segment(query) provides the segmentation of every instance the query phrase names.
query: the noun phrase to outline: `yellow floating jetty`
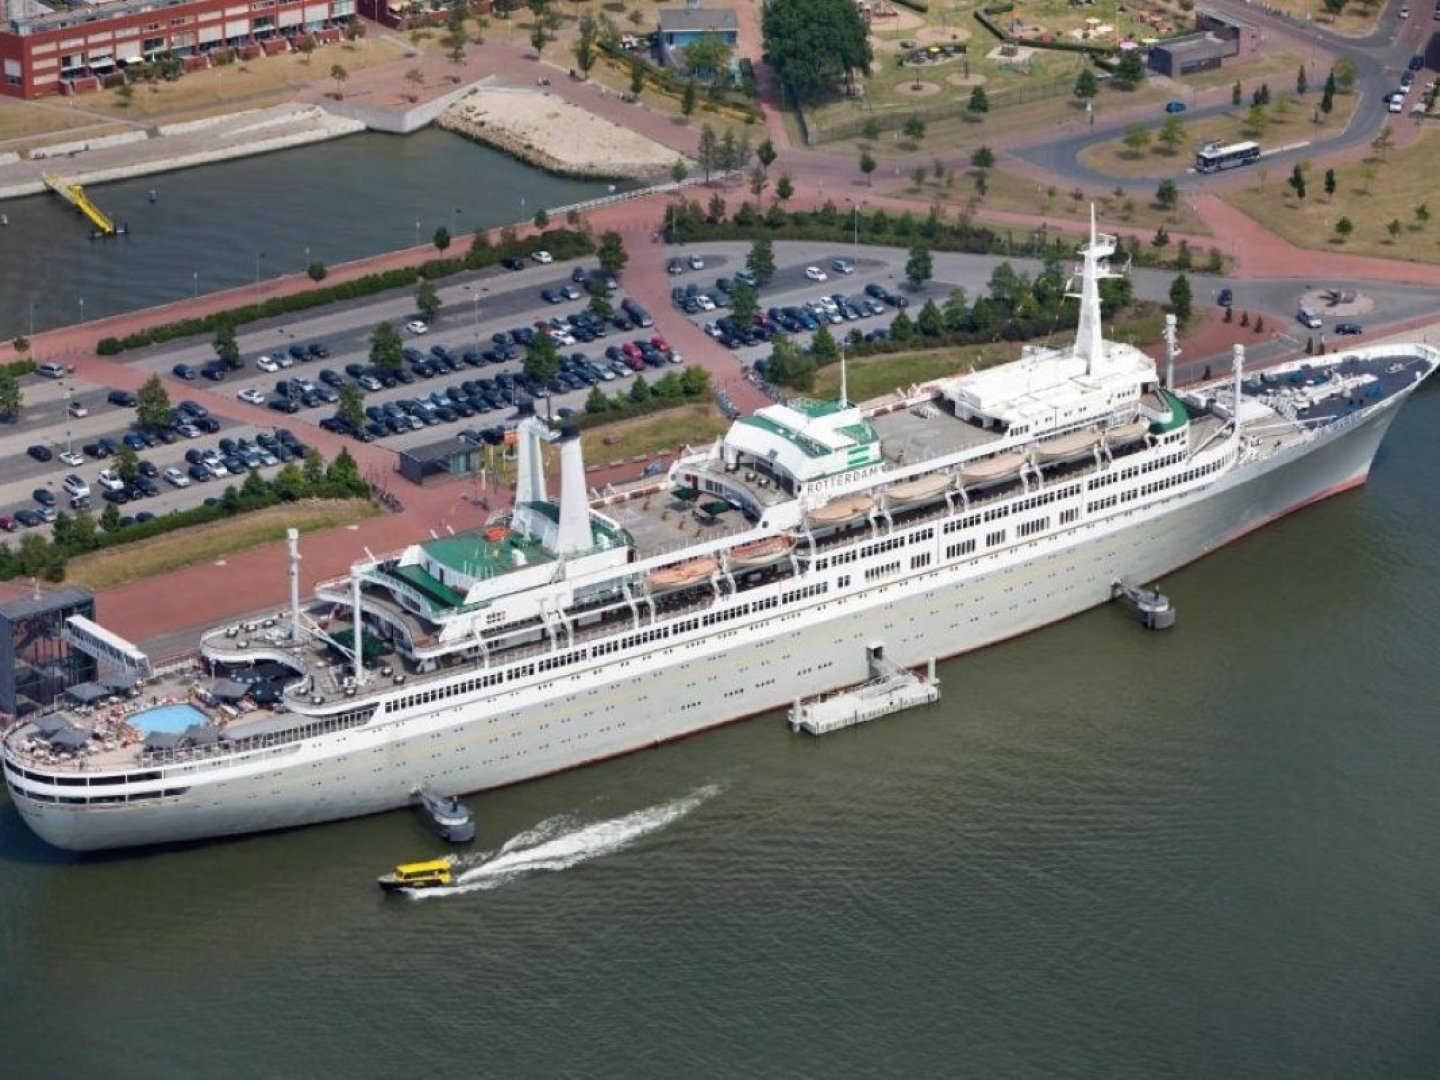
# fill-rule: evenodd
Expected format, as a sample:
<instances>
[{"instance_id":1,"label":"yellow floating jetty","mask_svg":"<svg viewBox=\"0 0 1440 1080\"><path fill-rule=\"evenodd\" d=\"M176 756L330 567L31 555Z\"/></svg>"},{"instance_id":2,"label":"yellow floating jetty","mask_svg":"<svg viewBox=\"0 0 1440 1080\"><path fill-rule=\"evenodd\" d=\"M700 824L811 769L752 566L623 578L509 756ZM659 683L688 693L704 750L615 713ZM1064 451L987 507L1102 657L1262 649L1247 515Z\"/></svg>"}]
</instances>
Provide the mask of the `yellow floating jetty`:
<instances>
[{"instance_id":1,"label":"yellow floating jetty","mask_svg":"<svg viewBox=\"0 0 1440 1080\"><path fill-rule=\"evenodd\" d=\"M114 223L93 203L80 184L61 177L47 174L43 178L45 185L74 207L91 222L98 234L105 237L116 235L117 229Z\"/></svg>"}]
</instances>

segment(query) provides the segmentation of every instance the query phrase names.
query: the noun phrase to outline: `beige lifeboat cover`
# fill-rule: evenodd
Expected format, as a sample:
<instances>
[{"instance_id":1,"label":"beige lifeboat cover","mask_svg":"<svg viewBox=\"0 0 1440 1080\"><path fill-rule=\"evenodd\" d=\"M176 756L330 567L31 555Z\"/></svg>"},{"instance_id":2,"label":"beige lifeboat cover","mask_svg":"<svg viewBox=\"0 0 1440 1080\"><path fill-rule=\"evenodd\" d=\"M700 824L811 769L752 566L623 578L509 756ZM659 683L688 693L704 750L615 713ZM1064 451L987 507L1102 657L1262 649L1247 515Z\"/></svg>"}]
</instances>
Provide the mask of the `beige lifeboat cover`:
<instances>
[{"instance_id":1,"label":"beige lifeboat cover","mask_svg":"<svg viewBox=\"0 0 1440 1080\"><path fill-rule=\"evenodd\" d=\"M810 521L820 523L831 523L845 521L870 511L873 502L869 495L856 494L836 499L817 508L806 515Z\"/></svg>"},{"instance_id":2,"label":"beige lifeboat cover","mask_svg":"<svg viewBox=\"0 0 1440 1080\"><path fill-rule=\"evenodd\" d=\"M948 486L949 478L944 472L918 478L894 486L887 490L886 495L888 499L898 502L904 502L932 496L942 491Z\"/></svg>"},{"instance_id":3,"label":"beige lifeboat cover","mask_svg":"<svg viewBox=\"0 0 1440 1080\"><path fill-rule=\"evenodd\" d=\"M715 571L718 565L714 559L702 558L682 563L660 568L650 573L649 578L652 585L661 586L672 586L685 584L705 578Z\"/></svg>"},{"instance_id":4,"label":"beige lifeboat cover","mask_svg":"<svg viewBox=\"0 0 1440 1080\"><path fill-rule=\"evenodd\" d=\"M1079 431L1037 443L1036 452L1040 457L1050 459L1068 457L1089 449L1098 442L1098 435L1093 431Z\"/></svg>"},{"instance_id":5,"label":"beige lifeboat cover","mask_svg":"<svg viewBox=\"0 0 1440 1080\"><path fill-rule=\"evenodd\" d=\"M974 481L999 478L1019 470L1025 462L1025 454L1018 452L1010 452L966 464L961 473L963 479Z\"/></svg>"}]
</instances>

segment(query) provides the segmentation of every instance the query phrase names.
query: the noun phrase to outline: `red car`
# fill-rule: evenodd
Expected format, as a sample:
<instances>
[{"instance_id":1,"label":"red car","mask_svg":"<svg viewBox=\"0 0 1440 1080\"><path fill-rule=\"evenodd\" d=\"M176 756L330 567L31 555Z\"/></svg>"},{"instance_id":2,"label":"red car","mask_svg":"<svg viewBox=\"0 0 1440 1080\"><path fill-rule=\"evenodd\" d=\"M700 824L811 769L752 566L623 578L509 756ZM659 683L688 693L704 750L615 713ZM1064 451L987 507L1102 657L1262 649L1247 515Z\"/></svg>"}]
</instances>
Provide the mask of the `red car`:
<instances>
[{"instance_id":1,"label":"red car","mask_svg":"<svg viewBox=\"0 0 1440 1080\"><path fill-rule=\"evenodd\" d=\"M5 515L0 517L0 530L7 532L14 532L18 530L19 526L13 517Z\"/></svg>"},{"instance_id":2,"label":"red car","mask_svg":"<svg viewBox=\"0 0 1440 1080\"><path fill-rule=\"evenodd\" d=\"M667 353L671 351L669 344L663 337L657 334L650 339L650 343L654 348L663 353Z\"/></svg>"}]
</instances>

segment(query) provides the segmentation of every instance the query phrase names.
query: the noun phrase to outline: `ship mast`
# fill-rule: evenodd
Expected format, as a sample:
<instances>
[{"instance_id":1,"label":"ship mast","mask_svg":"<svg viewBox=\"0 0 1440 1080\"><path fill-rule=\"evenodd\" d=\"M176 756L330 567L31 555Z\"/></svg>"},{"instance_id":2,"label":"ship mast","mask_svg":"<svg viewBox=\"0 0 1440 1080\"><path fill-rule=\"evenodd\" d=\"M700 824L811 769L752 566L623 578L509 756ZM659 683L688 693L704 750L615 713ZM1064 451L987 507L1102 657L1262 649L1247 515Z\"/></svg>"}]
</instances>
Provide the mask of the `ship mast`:
<instances>
[{"instance_id":1,"label":"ship mast","mask_svg":"<svg viewBox=\"0 0 1440 1080\"><path fill-rule=\"evenodd\" d=\"M1086 375L1091 374L1104 358L1099 283L1101 279L1119 276L1108 269L1108 260L1117 247L1115 237L1097 232L1094 204L1090 209L1090 234L1088 242L1081 249L1081 292L1068 294L1080 298L1080 310L1074 349L1074 354L1084 359Z\"/></svg>"}]
</instances>

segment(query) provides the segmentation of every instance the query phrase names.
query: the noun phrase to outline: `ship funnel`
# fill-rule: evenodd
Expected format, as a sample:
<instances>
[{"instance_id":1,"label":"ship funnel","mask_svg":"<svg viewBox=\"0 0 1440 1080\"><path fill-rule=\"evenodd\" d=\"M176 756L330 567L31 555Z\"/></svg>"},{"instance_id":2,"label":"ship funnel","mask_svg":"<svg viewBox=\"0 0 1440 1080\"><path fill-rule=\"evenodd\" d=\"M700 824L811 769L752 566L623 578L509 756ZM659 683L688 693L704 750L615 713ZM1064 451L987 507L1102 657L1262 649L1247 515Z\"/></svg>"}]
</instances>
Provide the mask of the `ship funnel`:
<instances>
[{"instance_id":1,"label":"ship funnel","mask_svg":"<svg viewBox=\"0 0 1440 1080\"><path fill-rule=\"evenodd\" d=\"M532 414L521 419L516 428L517 440L517 458L516 505L545 501L547 497L542 449L548 435L548 428Z\"/></svg>"},{"instance_id":2,"label":"ship funnel","mask_svg":"<svg viewBox=\"0 0 1440 1080\"><path fill-rule=\"evenodd\" d=\"M560 557L589 550L593 545L590 521L590 510L585 480L583 456L578 424L568 422L562 427L559 439L561 466L560 511L556 555Z\"/></svg>"}]
</instances>

